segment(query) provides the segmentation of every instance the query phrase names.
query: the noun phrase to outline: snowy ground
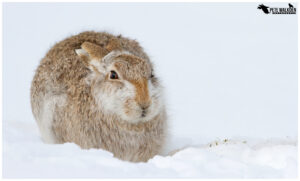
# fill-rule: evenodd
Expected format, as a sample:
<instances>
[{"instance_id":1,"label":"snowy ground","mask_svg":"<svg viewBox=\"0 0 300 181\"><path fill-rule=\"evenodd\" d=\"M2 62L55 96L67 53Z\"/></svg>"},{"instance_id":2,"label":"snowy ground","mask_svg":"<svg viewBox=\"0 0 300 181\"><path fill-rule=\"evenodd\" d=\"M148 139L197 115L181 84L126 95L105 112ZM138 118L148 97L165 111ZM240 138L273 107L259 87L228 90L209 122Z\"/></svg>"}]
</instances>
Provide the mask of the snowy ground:
<instances>
[{"instance_id":1,"label":"snowy ground","mask_svg":"<svg viewBox=\"0 0 300 181\"><path fill-rule=\"evenodd\" d=\"M297 177L297 143L296 139L289 138L283 139L255 140L247 139L234 139L218 140L207 142L203 140L194 139L172 138L166 152L180 148L184 148L170 156L157 156L145 163L132 163L119 160L114 158L112 154L106 151L93 149L87 150L83 150L73 143L69 143L61 145L51 145L42 143L39 137L38 129L35 124L22 122L4 122L3 127L4 127L3 158L4 163L3 168L3 176L6 178L106 178L152 178L156 177L163 178L236 178L293 178Z\"/></svg>"}]
</instances>

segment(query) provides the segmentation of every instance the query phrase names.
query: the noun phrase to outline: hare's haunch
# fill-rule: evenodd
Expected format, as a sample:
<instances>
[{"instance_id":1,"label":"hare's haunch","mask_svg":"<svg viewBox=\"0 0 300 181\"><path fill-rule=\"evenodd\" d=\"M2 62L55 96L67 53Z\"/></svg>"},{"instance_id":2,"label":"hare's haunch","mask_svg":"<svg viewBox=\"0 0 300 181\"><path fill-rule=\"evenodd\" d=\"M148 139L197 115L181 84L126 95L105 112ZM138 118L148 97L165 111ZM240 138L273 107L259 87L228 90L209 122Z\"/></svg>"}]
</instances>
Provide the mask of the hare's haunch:
<instances>
[{"instance_id":1,"label":"hare's haunch","mask_svg":"<svg viewBox=\"0 0 300 181\"><path fill-rule=\"evenodd\" d=\"M162 88L153 71L153 67L148 57L136 41L102 32L84 32L75 36L70 37L54 45L40 62L32 82L31 91L31 102L33 114L39 127L43 141L47 143L57 143L74 142L84 149L95 148L101 148L112 152L114 156L121 159L135 162L146 161L160 152L164 144L166 131L166 116L165 107L162 96Z\"/></svg>"}]
</instances>

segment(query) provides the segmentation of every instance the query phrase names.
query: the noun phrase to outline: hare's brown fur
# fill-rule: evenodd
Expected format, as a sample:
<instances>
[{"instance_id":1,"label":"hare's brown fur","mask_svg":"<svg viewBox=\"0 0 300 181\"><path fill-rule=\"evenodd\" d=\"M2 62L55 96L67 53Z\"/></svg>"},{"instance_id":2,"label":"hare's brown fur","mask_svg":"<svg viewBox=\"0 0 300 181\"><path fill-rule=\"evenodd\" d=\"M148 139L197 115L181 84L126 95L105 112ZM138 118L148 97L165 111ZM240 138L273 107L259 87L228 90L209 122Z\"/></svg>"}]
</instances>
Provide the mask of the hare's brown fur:
<instances>
[{"instance_id":1,"label":"hare's brown fur","mask_svg":"<svg viewBox=\"0 0 300 181\"><path fill-rule=\"evenodd\" d=\"M33 114L39 126L42 135L47 135L52 138L44 138L45 142L56 143L74 142L84 149L95 148L101 148L109 151L113 153L115 157L125 160L137 162L147 160L160 152L165 141L166 115L164 108L157 116L146 122L139 122L135 124L122 120L118 116L106 112L100 109L92 95L92 88L93 84L87 84L86 77L91 73L82 59L75 53L75 49L79 49L84 42L90 42L105 48L111 39L117 39L122 47L121 48L142 59L152 67L150 60L136 41L102 32L85 32L68 38L58 43L50 49L46 56L42 59L32 82L31 93L31 102ZM148 98L147 92L141 88L136 96L137 101L144 101ZM140 80L131 80L142 86L145 84ZM43 122L46 118L50 122L46 124ZM48 110L49 114L46 114Z\"/></svg>"}]
</instances>

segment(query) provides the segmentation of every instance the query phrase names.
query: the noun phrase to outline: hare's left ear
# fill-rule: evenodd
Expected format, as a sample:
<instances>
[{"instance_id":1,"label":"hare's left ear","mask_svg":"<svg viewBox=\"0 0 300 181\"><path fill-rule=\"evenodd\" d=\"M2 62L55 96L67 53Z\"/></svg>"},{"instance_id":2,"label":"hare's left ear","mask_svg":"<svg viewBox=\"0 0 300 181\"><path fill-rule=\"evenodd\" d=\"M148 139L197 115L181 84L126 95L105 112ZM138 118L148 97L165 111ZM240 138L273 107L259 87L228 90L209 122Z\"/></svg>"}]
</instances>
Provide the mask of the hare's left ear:
<instances>
[{"instance_id":1,"label":"hare's left ear","mask_svg":"<svg viewBox=\"0 0 300 181\"><path fill-rule=\"evenodd\" d=\"M88 42L84 42L81 46L81 49L76 49L75 51L79 56L84 57L85 57L91 60L94 59L100 59L104 57L108 52L106 49L96 44Z\"/></svg>"},{"instance_id":2,"label":"hare's left ear","mask_svg":"<svg viewBox=\"0 0 300 181\"><path fill-rule=\"evenodd\" d=\"M93 43L89 42L85 42L81 45L81 49L76 49L75 51L81 58L87 66L93 65L94 66L98 66L104 56L105 56L110 52L114 50L119 50L121 49L121 45L118 39L113 38L109 40L109 41L105 48Z\"/></svg>"},{"instance_id":3,"label":"hare's left ear","mask_svg":"<svg viewBox=\"0 0 300 181\"><path fill-rule=\"evenodd\" d=\"M81 46L81 49L76 49L75 51L77 55L79 55L85 66L92 70L97 72L101 72L103 71L103 67L101 65L101 61L103 57L107 54L108 54L108 50L96 44L88 42L84 42Z\"/></svg>"}]
</instances>

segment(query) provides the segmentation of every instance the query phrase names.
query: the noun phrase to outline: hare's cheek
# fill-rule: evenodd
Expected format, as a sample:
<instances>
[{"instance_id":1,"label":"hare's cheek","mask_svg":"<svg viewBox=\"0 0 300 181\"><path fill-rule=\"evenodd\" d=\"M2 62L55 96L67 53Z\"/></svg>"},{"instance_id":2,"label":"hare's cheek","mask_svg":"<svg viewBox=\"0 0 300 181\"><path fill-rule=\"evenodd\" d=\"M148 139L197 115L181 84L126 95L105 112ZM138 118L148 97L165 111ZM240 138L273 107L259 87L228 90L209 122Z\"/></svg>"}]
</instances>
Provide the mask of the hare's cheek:
<instances>
[{"instance_id":1,"label":"hare's cheek","mask_svg":"<svg viewBox=\"0 0 300 181\"><path fill-rule=\"evenodd\" d=\"M155 85L151 83L149 85L149 93L153 102L158 99L160 99L161 92L162 92L161 88L159 84Z\"/></svg>"},{"instance_id":2,"label":"hare's cheek","mask_svg":"<svg viewBox=\"0 0 300 181\"><path fill-rule=\"evenodd\" d=\"M163 91L161 87L160 86L160 85L155 86L157 87L153 86L148 87L150 88L150 92L152 104L150 108L149 112L151 112L151 115L154 116L160 112L162 106L164 101L163 100Z\"/></svg>"},{"instance_id":3,"label":"hare's cheek","mask_svg":"<svg viewBox=\"0 0 300 181\"><path fill-rule=\"evenodd\" d=\"M119 102L120 103L118 95L119 93L118 94L119 89L109 84L104 84L102 85L97 87L93 92L95 99L96 100L98 105L105 111L108 111L113 113L117 112L118 106Z\"/></svg>"}]
</instances>

